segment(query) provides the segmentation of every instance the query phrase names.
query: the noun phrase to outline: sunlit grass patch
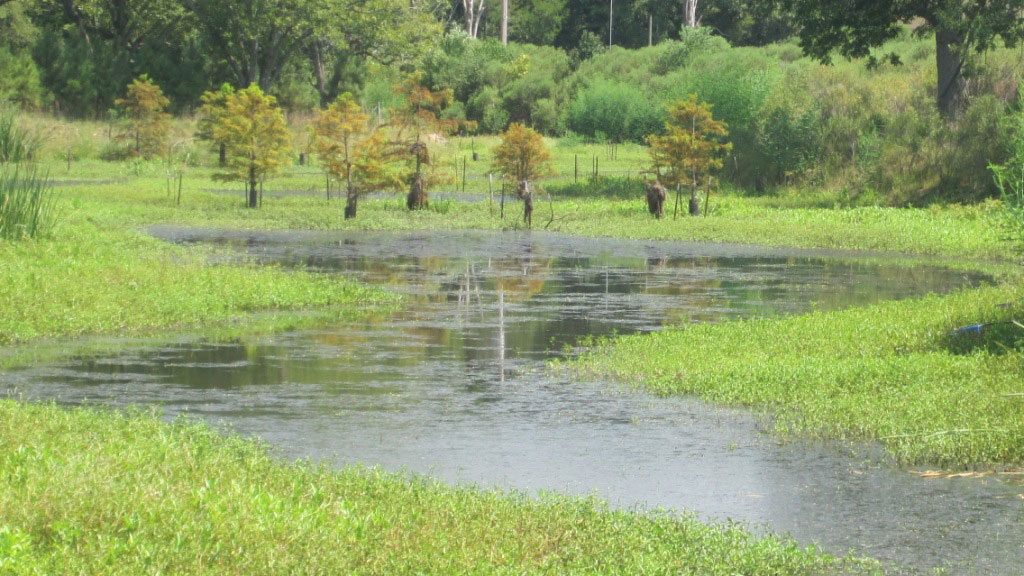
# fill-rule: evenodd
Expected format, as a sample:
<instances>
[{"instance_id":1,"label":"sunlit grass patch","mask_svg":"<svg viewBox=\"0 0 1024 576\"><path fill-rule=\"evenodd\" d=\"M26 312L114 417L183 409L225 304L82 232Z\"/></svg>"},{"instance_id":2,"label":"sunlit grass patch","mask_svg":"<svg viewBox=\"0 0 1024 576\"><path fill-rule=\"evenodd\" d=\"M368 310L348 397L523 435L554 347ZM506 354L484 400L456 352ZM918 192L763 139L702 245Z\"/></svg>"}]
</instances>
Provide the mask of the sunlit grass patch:
<instances>
[{"instance_id":1,"label":"sunlit grass patch","mask_svg":"<svg viewBox=\"0 0 1024 576\"><path fill-rule=\"evenodd\" d=\"M778 537L757 537L736 525L706 525L692 517L614 511L597 501L548 495L535 500L524 495L448 487L422 478L410 478L364 469L335 471L309 464L279 464L262 445L233 436L223 437L204 426L180 420L168 425L149 415L129 415L0 401L0 558L4 574L140 574L163 573L212 574L578 574L807 575L878 572L874 564L833 557Z\"/></svg>"},{"instance_id":2,"label":"sunlit grass patch","mask_svg":"<svg viewBox=\"0 0 1024 576\"><path fill-rule=\"evenodd\" d=\"M578 365L585 370L612 375L659 394L694 394L718 403L752 407L770 412L774 416L776 429L780 434L860 441L878 441L903 464L931 464L954 468L980 468L1024 465L1024 406L1019 395L1024 392L1024 331L1006 322L1024 317L1024 289L1016 284L834 312L821 312L781 319L764 319L682 327L648 335L626 337L605 342L583 356ZM984 323L985 340L969 345L970 334L952 334L957 328Z\"/></svg>"}]
</instances>

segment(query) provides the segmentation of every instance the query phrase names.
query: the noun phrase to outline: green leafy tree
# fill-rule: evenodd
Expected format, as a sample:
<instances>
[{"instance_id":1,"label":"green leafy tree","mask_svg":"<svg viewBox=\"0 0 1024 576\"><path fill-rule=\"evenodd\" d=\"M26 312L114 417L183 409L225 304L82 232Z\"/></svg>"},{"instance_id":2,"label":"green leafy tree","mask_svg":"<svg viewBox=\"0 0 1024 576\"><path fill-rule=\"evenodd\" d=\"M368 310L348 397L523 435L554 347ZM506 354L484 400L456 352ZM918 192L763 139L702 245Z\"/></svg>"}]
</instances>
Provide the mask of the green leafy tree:
<instances>
[{"instance_id":1,"label":"green leafy tree","mask_svg":"<svg viewBox=\"0 0 1024 576\"><path fill-rule=\"evenodd\" d=\"M135 155L150 158L165 151L170 129L170 116L166 111L170 101L163 93L160 87L151 81L147 75L141 75L128 86L126 96L115 102L122 110L127 123L127 131L121 137L132 142L132 149Z\"/></svg>"},{"instance_id":2,"label":"green leafy tree","mask_svg":"<svg viewBox=\"0 0 1024 576\"><path fill-rule=\"evenodd\" d=\"M532 224L533 201L532 182L551 173L552 169L550 152L540 134L534 130L520 123L512 123L502 136L501 143L494 149L493 168L504 175L505 179L516 186L518 196L524 203L524 220L528 225Z\"/></svg>"},{"instance_id":3,"label":"green leafy tree","mask_svg":"<svg viewBox=\"0 0 1024 576\"><path fill-rule=\"evenodd\" d=\"M290 134L283 114L274 97L265 94L256 84L227 96L223 113L219 118L213 130L214 141L225 143L227 160L224 172L216 175L217 180L240 181L246 183L248 206L255 209L259 204L259 188L265 180L279 173L289 161L291 152Z\"/></svg>"},{"instance_id":4,"label":"green leafy tree","mask_svg":"<svg viewBox=\"0 0 1024 576\"><path fill-rule=\"evenodd\" d=\"M964 72L971 53L982 53L994 47L1000 38L1007 46L1015 46L1024 36L1024 0L885 0L851 5L847 0L782 0L783 5L790 10L800 27L801 45L806 53L824 62L829 62L835 50L845 57L865 57L870 55L871 49L900 34L907 22L918 20L923 23L914 30L918 35L934 31L936 44L936 64L938 75L936 98L939 110L947 119L955 116L961 105L966 87ZM889 55L890 60L899 61L895 55Z\"/></svg>"},{"instance_id":5,"label":"green leafy tree","mask_svg":"<svg viewBox=\"0 0 1024 576\"><path fill-rule=\"evenodd\" d=\"M226 83L217 90L207 91L201 95L201 105L198 111L198 118L196 138L213 143L217 147L219 164L222 167L226 165L226 146L224 142L217 141L214 135L215 129L225 112L228 100L235 92L234 87Z\"/></svg>"},{"instance_id":6,"label":"green leafy tree","mask_svg":"<svg viewBox=\"0 0 1024 576\"><path fill-rule=\"evenodd\" d=\"M314 147L321 162L330 175L346 184L345 219L355 218L357 214L358 199L365 194L376 191L399 186L402 181L389 165L390 154L386 133L371 121L371 117L355 100L351 94L343 93L330 107L318 113L312 125Z\"/></svg>"},{"instance_id":7,"label":"green leafy tree","mask_svg":"<svg viewBox=\"0 0 1024 576\"><path fill-rule=\"evenodd\" d=\"M678 213L679 199L678 188L687 185L691 189L690 214L696 216L699 212L699 203L697 196L699 184L723 166L725 157L732 148L732 144L725 141L729 133L725 123L714 119L710 105L698 101L695 94L669 105L664 135L652 135L648 137L649 149L654 171L662 185L677 187L676 213Z\"/></svg>"}]
</instances>

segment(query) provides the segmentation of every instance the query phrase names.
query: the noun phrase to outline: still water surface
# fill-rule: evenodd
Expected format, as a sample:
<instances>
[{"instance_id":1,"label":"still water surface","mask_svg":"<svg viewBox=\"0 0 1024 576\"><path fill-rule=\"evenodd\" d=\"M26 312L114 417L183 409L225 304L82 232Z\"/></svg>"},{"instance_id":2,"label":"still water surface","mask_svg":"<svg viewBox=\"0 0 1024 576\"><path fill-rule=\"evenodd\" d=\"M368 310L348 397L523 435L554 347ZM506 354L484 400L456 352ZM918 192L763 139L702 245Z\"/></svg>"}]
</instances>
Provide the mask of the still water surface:
<instances>
[{"instance_id":1,"label":"still water surface","mask_svg":"<svg viewBox=\"0 0 1024 576\"><path fill-rule=\"evenodd\" d=\"M408 296L406 310L386 318L220 344L191 338L0 374L0 390L30 398L109 405L159 404L171 415L183 412L267 440L283 455L421 473L452 482L508 488L598 495L618 506L691 510L708 519L743 521L755 529L782 532L837 553L851 550L916 570L945 567L955 574L1024 574L1024 488L996 479L923 480L896 469L877 452L864 447L778 442L764 431L765 421L746 412L712 407L692 399L659 399L607 382L577 382L544 367L582 337L656 330L667 323L700 322L838 308L952 289L985 281L983 277L932 267L907 268L854 259L851 255L727 246L584 239L537 233L251 233L157 229L153 233L173 241L214 243L234 248L260 260L344 274L389 287Z\"/></svg>"}]
</instances>

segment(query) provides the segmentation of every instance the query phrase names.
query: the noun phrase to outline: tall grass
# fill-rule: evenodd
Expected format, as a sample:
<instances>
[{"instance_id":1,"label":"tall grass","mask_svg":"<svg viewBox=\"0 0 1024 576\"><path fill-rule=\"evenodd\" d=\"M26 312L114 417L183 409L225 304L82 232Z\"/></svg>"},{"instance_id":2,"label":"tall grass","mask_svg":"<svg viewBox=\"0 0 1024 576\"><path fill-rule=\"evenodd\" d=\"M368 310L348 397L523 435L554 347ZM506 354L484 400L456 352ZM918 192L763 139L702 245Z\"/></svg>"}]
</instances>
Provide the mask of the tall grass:
<instances>
[{"instance_id":1,"label":"tall grass","mask_svg":"<svg viewBox=\"0 0 1024 576\"><path fill-rule=\"evenodd\" d=\"M31 160L35 157L42 144L42 138L22 126L17 122L16 117L13 113L0 110L0 163L18 163Z\"/></svg>"},{"instance_id":2,"label":"tall grass","mask_svg":"<svg viewBox=\"0 0 1024 576\"><path fill-rule=\"evenodd\" d=\"M0 172L0 239L15 240L38 237L46 234L53 227L55 216L52 189L52 184L49 177L34 170L23 172L21 168Z\"/></svg>"}]
</instances>

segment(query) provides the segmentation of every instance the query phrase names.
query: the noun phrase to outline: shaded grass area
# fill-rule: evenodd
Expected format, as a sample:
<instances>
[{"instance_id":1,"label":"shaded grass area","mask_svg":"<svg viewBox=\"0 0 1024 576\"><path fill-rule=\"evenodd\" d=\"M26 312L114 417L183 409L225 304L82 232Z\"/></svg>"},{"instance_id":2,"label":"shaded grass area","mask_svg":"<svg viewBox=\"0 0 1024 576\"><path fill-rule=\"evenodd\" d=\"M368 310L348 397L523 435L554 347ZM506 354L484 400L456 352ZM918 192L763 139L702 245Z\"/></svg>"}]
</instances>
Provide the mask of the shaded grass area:
<instances>
[{"instance_id":1,"label":"shaded grass area","mask_svg":"<svg viewBox=\"0 0 1024 576\"><path fill-rule=\"evenodd\" d=\"M66 573L103 574L466 574L590 574L797 575L877 572L877 565L846 559L841 560L776 537L758 538L735 526L707 526L692 518L613 511L595 500L547 496L538 498L446 486L424 479L400 477L373 470L353 469L338 472L308 464L278 464L261 445L233 436L224 437L201 425L179 420L167 425L149 414L129 415L0 401L0 569L11 575Z\"/></svg>"},{"instance_id":2,"label":"shaded grass area","mask_svg":"<svg viewBox=\"0 0 1024 576\"><path fill-rule=\"evenodd\" d=\"M340 278L255 265L208 265L208 250L172 246L122 227L96 225L89 216L63 224L52 238L33 241L0 243L0 301L5 303L0 319L0 344L17 343L40 338L77 336L86 334L139 333L156 330L217 326L252 320L252 312L297 311L313 308L339 316L363 314L395 304L395 296ZM282 317L276 320L258 319L254 323L292 322Z\"/></svg>"},{"instance_id":3,"label":"shaded grass area","mask_svg":"<svg viewBox=\"0 0 1024 576\"><path fill-rule=\"evenodd\" d=\"M795 317L679 327L652 334L606 340L584 355L575 365L585 371L614 376L661 395L694 394L714 402L766 410L774 416L775 429L782 435L879 442L904 465L931 464L954 468L1020 467L1024 460L1024 330L1008 321L1024 318L1024 286L1007 285L834 312L820 312ZM952 334L960 326L992 322L978 333Z\"/></svg>"}]
</instances>

